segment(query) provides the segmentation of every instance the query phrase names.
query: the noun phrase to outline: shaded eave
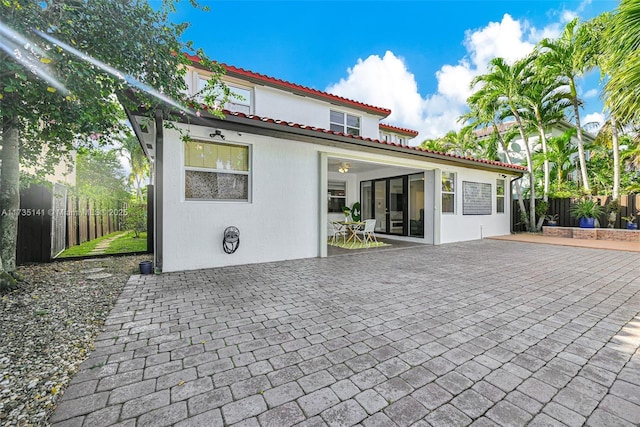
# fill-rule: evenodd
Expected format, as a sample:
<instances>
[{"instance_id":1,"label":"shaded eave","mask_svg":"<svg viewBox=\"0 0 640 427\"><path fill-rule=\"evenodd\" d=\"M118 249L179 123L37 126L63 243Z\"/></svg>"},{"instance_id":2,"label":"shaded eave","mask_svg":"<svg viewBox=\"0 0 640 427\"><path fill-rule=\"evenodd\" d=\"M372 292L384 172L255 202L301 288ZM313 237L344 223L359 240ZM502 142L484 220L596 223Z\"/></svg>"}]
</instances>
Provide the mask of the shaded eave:
<instances>
[{"instance_id":1,"label":"shaded eave","mask_svg":"<svg viewBox=\"0 0 640 427\"><path fill-rule=\"evenodd\" d=\"M499 162L470 158L427 150L417 147L411 147L379 140L352 136L324 129L306 126L288 122L239 113L225 111L225 118L221 119L202 112L200 117L191 115L188 120L179 120L183 123L233 131L250 133L323 145L346 149L353 149L357 147L360 152L377 153L385 153L401 158L427 160L434 163L456 166L466 166L474 169L506 173L520 177L527 169L518 165L511 165Z\"/></svg>"}]
</instances>

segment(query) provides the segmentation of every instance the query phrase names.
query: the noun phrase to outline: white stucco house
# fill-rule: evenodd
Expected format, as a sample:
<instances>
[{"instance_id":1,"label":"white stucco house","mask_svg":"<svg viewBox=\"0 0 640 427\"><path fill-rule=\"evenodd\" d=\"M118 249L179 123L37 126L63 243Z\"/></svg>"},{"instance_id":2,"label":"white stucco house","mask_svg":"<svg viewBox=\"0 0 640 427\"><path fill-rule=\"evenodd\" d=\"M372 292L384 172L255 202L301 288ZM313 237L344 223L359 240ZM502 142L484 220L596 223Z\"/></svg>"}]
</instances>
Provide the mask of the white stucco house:
<instances>
[{"instance_id":1,"label":"white stucco house","mask_svg":"<svg viewBox=\"0 0 640 427\"><path fill-rule=\"evenodd\" d=\"M172 124L190 136L185 142L176 129L167 129L159 114L154 123L129 110L129 118L144 149L153 162L155 217L154 249L155 265L164 272L182 270L327 256L328 220L343 218L341 206L361 202L363 219L375 218L377 236L435 245L510 233L510 183L523 175L523 167L429 151L406 145L418 132L381 122L391 114L389 109L370 105L232 66L226 66L225 83L243 98L225 105L224 120L203 113ZM230 225L240 230L240 245L233 254L223 251L223 232ZM187 74L189 89L195 94L209 75L195 62Z\"/></svg>"}]
</instances>

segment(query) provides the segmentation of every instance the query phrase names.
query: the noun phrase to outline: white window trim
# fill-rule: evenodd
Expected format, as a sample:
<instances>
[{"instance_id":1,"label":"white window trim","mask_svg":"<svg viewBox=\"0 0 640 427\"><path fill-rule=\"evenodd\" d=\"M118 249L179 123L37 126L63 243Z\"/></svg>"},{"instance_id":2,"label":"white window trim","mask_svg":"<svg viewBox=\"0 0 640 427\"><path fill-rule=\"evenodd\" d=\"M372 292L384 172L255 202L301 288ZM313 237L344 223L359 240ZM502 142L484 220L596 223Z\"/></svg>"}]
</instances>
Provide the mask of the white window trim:
<instances>
[{"instance_id":1,"label":"white window trim","mask_svg":"<svg viewBox=\"0 0 640 427\"><path fill-rule=\"evenodd\" d=\"M226 104L231 104L243 106L248 107L248 112L239 111L246 114L254 114L254 91L252 87L245 86L239 85L232 83L225 83L231 89L235 88L249 92L249 100L243 99L245 100L235 99L230 99ZM230 110L233 111L238 111L236 110Z\"/></svg>"},{"instance_id":2,"label":"white window trim","mask_svg":"<svg viewBox=\"0 0 640 427\"><path fill-rule=\"evenodd\" d=\"M496 214L504 215L506 211L506 180L504 179L496 179ZM502 198L503 202L503 211L501 212L498 211L498 204L497 202L499 198ZM501 195L498 194L498 182L502 180L503 188L503 194Z\"/></svg>"},{"instance_id":3,"label":"white window trim","mask_svg":"<svg viewBox=\"0 0 640 427\"><path fill-rule=\"evenodd\" d=\"M349 134L346 128L351 128L358 129L358 136L362 136L362 116L361 116L343 111L334 109L330 109L329 116L329 128L331 128L331 125L338 125L343 127L341 132L345 134ZM343 122L341 123L331 121L331 114L333 112L343 114ZM350 116L358 118L359 124L357 128L353 126L348 126L347 121L348 116Z\"/></svg>"},{"instance_id":4,"label":"white window trim","mask_svg":"<svg viewBox=\"0 0 640 427\"><path fill-rule=\"evenodd\" d=\"M444 215L455 215L457 211L456 195L457 185L457 172L441 171L442 175L447 174L452 174L453 176L453 191L450 192L448 191L441 190L441 198L442 200L442 195L447 194L452 194L453 196L453 211L451 212L446 211L446 212L443 210L440 212ZM440 185L442 186L442 181Z\"/></svg>"},{"instance_id":5,"label":"white window trim","mask_svg":"<svg viewBox=\"0 0 640 427\"><path fill-rule=\"evenodd\" d=\"M347 205L347 188L348 186L346 181L338 180L329 180L328 185L329 188L333 182L333 184L343 184L344 186L344 196L332 196L330 192L328 192L328 199L344 199L345 203L344 203L346 207ZM337 212L330 212L327 208L327 213L330 214L337 214Z\"/></svg>"},{"instance_id":6,"label":"white window trim","mask_svg":"<svg viewBox=\"0 0 640 427\"><path fill-rule=\"evenodd\" d=\"M251 94L249 100L231 99L228 103L244 106L249 108L249 112L239 111L246 114L254 114L254 105L255 93L253 87L225 80L224 84L231 89L235 88L238 89L247 91ZM208 81L211 76L195 71L193 72L192 89L191 94L195 97L200 91L200 81L204 80Z\"/></svg>"},{"instance_id":7,"label":"white window trim","mask_svg":"<svg viewBox=\"0 0 640 427\"><path fill-rule=\"evenodd\" d=\"M181 151L182 177L182 181L181 185L182 191L182 198L184 202L205 203L241 203L252 204L253 173L252 175L253 166L253 148L252 144L248 144L235 141L222 141L203 138L193 138L188 141L198 142L221 145L234 145L247 147L248 151L248 170L244 171L188 166L185 165L185 152L184 147ZM186 198L186 171L190 171L232 174L244 175L248 176L248 180L247 199L208 199Z\"/></svg>"}]
</instances>

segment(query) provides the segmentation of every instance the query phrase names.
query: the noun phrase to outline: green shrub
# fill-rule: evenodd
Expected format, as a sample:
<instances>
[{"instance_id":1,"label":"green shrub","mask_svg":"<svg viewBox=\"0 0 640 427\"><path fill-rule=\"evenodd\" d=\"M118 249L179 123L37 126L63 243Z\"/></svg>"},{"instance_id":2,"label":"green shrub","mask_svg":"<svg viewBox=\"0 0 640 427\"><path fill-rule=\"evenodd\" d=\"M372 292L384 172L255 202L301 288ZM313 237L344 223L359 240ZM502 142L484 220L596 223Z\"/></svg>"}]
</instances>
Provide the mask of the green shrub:
<instances>
[{"instance_id":1,"label":"green shrub","mask_svg":"<svg viewBox=\"0 0 640 427\"><path fill-rule=\"evenodd\" d=\"M130 204L127 209L124 223L127 230L132 230L135 234L136 238L140 237L140 233L147 230L147 208L146 204Z\"/></svg>"},{"instance_id":2,"label":"green shrub","mask_svg":"<svg viewBox=\"0 0 640 427\"><path fill-rule=\"evenodd\" d=\"M599 218L604 212L604 208L598 204L596 200L589 198L577 201L574 205L571 206L570 211L571 215L578 219L585 218Z\"/></svg>"}]
</instances>

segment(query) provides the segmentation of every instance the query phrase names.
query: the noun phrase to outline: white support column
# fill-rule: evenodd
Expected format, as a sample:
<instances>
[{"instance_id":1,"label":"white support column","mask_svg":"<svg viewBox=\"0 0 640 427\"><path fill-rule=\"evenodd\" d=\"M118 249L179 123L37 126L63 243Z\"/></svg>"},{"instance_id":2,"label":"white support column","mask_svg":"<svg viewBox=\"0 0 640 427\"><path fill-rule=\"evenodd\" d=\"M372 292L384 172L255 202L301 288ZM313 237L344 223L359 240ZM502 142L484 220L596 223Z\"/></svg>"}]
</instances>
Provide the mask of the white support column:
<instances>
[{"instance_id":1,"label":"white support column","mask_svg":"<svg viewBox=\"0 0 640 427\"><path fill-rule=\"evenodd\" d=\"M434 193L433 226L433 244L437 245L441 244L441 228L442 206L442 169L434 169L434 188L433 186Z\"/></svg>"},{"instance_id":2,"label":"white support column","mask_svg":"<svg viewBox=\"0 0 640 427\"><path fill-rule=\"evenodd\" d=\"M327 238L328 208L328 200L327 196L328 192L328 157L326 153L320 152L319 157L319 206L320 212L318 216L319 218L319 237L318 244L319 250L318 252L320 257L327 257Z\"/></svg>"}]
</instances>

